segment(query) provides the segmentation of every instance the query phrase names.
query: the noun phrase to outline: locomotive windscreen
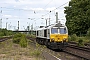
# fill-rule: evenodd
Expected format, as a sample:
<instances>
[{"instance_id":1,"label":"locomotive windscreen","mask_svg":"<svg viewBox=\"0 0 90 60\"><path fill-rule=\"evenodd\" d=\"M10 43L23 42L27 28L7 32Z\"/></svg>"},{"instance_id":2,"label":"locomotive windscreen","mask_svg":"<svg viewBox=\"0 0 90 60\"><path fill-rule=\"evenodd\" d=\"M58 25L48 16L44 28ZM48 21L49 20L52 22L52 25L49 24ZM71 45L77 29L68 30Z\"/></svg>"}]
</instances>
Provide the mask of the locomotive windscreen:
<instances>
[{"instance_id":1,"label":"locomotive windscreen","mask_svg":"<svg viewBox=\"0 0 90 60\"><path fill-rule=\"evenodd\" d=\"M52 34L57 33L58 33L58 29L56 28L52 28L51 31Z\"/></svg>"},{"instance_id":2,"label":"locomotive windscreen","mask_svg":"<svg viewBox=\"0 0 90 60\"><path fill-rule=\"evenodd\" d=\"M60 28L59 30L60 34L66 34L67 33L66 28Z\"/></svg>"}]
</instances>

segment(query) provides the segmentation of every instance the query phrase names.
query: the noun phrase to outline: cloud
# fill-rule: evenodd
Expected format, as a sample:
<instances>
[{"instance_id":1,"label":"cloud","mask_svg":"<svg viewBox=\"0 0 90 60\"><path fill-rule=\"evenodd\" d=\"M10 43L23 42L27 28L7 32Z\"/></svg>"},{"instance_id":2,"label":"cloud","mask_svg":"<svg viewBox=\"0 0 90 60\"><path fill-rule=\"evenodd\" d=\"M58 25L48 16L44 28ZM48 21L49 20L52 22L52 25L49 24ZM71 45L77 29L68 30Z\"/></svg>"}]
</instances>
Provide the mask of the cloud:
<instances>
[{"instance_id":1,"label":"cloud","mask_svg":"<svg viewBox=\"0 0 90 60\"><path fill-rule=\"evenodd\" d=\"M55 12L58 11L58 16L60 19L65 18L64 15L63 9L64 11L63 7L67 5L66 3L64 6L61 6L63 4L67 2L67 1L71 1L69 0L51 0L53 1L49 0L2 0L0 3L0 7L6 7L1 9L3 10L2 16L3 22L5 22L7 17L9 21L7 22L11 22L13 25L17 26L17 24L16 24L19 19L21 26L25 26L26 27L27 26L27 22L29 22L31 25L33 23L34 25L35 21L31 22L31 20L27 18L35 18L37 26L41 25L41 24L43 21L45 25L45 19L42 20L42 18L41 20L43 14L44 15L46 16L43 16L45 18L49 18L49 15L52 21L51 20L51 25L54 21L55 23ZM61 7L57 9L55 8L59 7L60 5ZM49 14L46 13L50 13L51 14ZM46 15L44 14L48 14L47 15ZM51 11L51 13L49 12ZM10 8L12 9L9 9ZM55 11L52 11L53 10Z\"/></svg>"},{"instance_id":2,"label":"cloud","mask_svg":"<svg viewBox=\"0 0 90 60\"><path fill-rule=\"evenodd\" d=\"M0 2L1 3L8 4L9 5L13 5L20 6L25 5L23 7L27 6L32 7L42 7L42 8L55 7L53 6L57 7L65 3L64 1L67 1L65 0L59 0L61 1L55 0L56 1L52 0L53 1L49 0L2 0L2 2ZM66 0L68 1L70 1L70 0Z\"/></svg>"},{"instance_id":3,"label":"cloud","mask_svg":"<svg viewBox=\"0 0 90 60\"><path fill-rule=\"evenodd\" d=\"M32 10L45 10L42 8L29 8Z\"/></svg>"},{"instance_id":4,"label":"cloud","mask_svg":"<svg viewBox=\"0 0 90 60\"><path fill-rule=\"evenodd\" d=\"M46 10L51 11L55 9L55 7L49 7L51 8L46 8Z\"/></svg>"},{"instance_id":5,"label":"cloud","mask_svg":"<svg viewBox=\"0 0 90 60\"><path fill-rule=\"evenodd\" d=\"M15 19L19 18L19 16L9 15L4 15L3 13L2 18L6 19L9 18L7 19L11 19L14 18L12 19L17 18Z\"/></svg>"},{"instance_id":6,"label":"cloud","mask_svg":"<svg viewBox=\"0 0 90 60\"><path fill-rule=\"evenodd\" d=\"M13 16L11 15L3 15L4 18L11 18Z\"/></svg>"},{"instance_id":7,"label":"cloud","mask_svg":"<svg viewBox=\"0 0 90 60\"><path fill-rule=\"evenodd\" d=\"M17 2L19 2L19 0L14 0Z\"/></svg>"}]
</instances>

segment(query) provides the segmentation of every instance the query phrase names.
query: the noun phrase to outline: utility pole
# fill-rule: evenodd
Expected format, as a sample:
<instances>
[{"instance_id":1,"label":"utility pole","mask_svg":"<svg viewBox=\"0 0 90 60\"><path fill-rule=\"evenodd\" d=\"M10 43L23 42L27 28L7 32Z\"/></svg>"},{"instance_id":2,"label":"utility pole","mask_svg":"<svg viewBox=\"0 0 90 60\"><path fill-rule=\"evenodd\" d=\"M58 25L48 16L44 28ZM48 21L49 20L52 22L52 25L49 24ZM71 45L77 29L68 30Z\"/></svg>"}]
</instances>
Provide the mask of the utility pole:
<instances>
[{"instance_id":1,"label":"utility pole","mask_svg":"<svg viewBox=\"0 0 90 60\"><path fill-rule=\"evenodd\" d=\"M7 21L6 23L6 30L7 28Z\"/></svg>"},{"instance_id":2,"label":"utility pole","mask_svg":"<svg viewBox=\"0 0 90 60\"><path fill-rule=\"evenodd\" d=\"M56 12L56 23L58 23L58 12Z\"/></svg>"},{"instance_id":3,"label":"utility pole","mask_svg":"<svg viewBox=\"0 0 90 60\"><path fill-rule=\"evenodd\" d=\"M30 30L30 22L29 24L29 32Z\"/></svg>"},{"instance_id":4,"label":"utility pole","mask_svg":"<svg viewBox=\"0 0 90 60\"><path fill-rule=\"evenodd\" d=\"M13 26L14 30L16 29L16 26Z\"/></svg>"},{"instance_id":5,"label":"utility pole","mask_svg":"<svg viewBox=\"0 0 90 60\"><path fill-rule=\"evenodd\" d=\"M7 30L7 26L8 22L7 23L8 18L6 18L6 28Z\"/></svg>"},{"instance_id":6,"label":"utility pole","mask_svg":"<svg viewBox=\"0 0 90 60\"><path fill-rule=\"evenodd\" d=\"M50 14L49 16L49 26L50 24ZM51 11L50 12L51 14Z\"/></svg>"},{"instance_id":7,"label":"utility pole","mask_svg":"<svg viewBox=\"0 0 90 60\"><path fill-rule=\"evenodd\" d=\"M49 26L50 24L50 15L49 17Z\"/></svg>"},{"instance_id":8,"label":"utility pole","mask_svg":"<svg viewBox=\"0 0 90 60\"><path fill-rule=\"evenodd\" d=\"M47 18L46 20L46 27L47 25Z\"/></svg>"},{"instance_id":9,"label":"utility pole","mask_svg":"<svg viewBox=\"0 0 90 60\"><path fill-rule=\"evenodd\" d=\"M0 24L0 28L2 28L2 10L1 11L1 15ZM0 8L2 9L2 7Z\"/></svg>"},{"instance_id":10,"label":"utility pole","mask_svg":"<svg viewBox=\"0 0 90 60\"><path fill-rule=\"evenodd\" d=\"M19 20L18 22L18 32L19 30Z\"/></svg>"},{"instance_id":11,"label":"utility pole","mask_svg":"<svg viewBox=\"0 0 90 60\"><path fill-rule=\"evenodd\" d=\"M2 17L0 20L0 28L2 28Z\"/></svg>"}]
</instances>

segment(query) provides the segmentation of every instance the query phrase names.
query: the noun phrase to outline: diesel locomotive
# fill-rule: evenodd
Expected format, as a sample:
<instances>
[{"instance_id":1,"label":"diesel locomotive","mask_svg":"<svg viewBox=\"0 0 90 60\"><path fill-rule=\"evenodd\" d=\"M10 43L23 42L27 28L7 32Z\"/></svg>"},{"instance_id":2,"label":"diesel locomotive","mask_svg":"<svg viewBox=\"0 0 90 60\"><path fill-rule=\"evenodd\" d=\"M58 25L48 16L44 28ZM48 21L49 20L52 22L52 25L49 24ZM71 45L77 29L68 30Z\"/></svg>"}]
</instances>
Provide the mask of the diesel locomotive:
<instances>
[{"instance_id":1,"label":"diesel locomotive","mask_svg":"<svg viewBox=\"0 0 90 60\"><path fill-rule=\"evenodd\" d=\"M53 24L49 26L42 27L38 29L37 28L36 35L36 42L40 44L45 45L50 48L55 49L61 49L59 50L65 49L68 45L68 31L67 26L62 24L59 22L60 23Z\"/></svg>"}]
</instances>

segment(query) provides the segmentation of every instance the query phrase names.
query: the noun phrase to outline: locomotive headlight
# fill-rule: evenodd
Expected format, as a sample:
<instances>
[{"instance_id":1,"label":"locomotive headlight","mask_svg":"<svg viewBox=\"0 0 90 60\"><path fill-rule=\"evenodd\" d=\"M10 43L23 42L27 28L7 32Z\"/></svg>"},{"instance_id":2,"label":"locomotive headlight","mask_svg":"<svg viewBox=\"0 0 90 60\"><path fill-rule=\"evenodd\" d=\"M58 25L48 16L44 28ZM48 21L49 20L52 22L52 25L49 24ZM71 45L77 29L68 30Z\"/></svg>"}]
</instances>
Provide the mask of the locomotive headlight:
<instances>
[{"instance_id":1,"label":"locomotive headlight","mask_svg":"<svg viewBox=\"0 0 90 60\"><path fill-rule=\"evenodd\" d=\"M66 42L67 38L64 38L63 41Z\"/></svg>"},{"instance_id":2,"label":"locomotive headlight","mask_svg":"<svg viewBox=\"0 0 90 60\"><path fill-rule=\"evenodd\" d=\"M53 38L51 40L53 43L55 39Z\"/></svg>"}]
</instances>

